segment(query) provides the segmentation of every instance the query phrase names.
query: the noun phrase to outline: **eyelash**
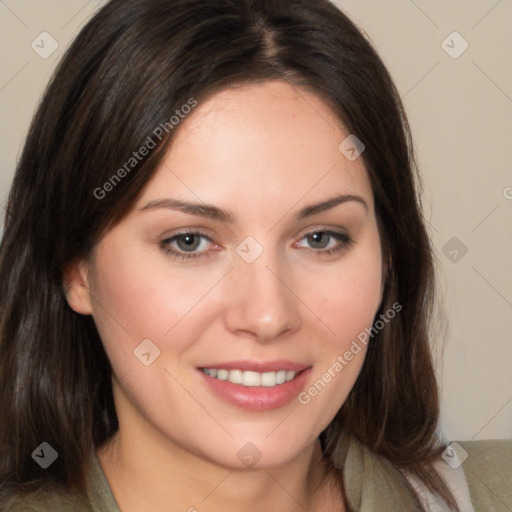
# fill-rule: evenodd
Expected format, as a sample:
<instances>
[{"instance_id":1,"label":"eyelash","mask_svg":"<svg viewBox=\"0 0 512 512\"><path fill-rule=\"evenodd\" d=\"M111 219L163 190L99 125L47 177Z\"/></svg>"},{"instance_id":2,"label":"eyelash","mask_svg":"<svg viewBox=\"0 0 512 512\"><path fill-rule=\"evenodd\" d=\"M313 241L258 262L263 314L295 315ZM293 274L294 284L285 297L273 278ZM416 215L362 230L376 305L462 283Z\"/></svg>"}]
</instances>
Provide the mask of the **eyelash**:
<instances>
[{"instance_id":1,"label":"eyelash","mask_svg":"<svg viewBox=\"0 0 512 512\"><path fill-rule=\"evenodd\" d=\"M199 231L184 231L160 242L160 246L165 253L172 256L176 260L191 260L204 257L211 257L212 253L208 251L197 253L188 253L178 251L171 247L171 243L183 237L190 236L198 236L210 242L214 241L207 235ZM327 230L315 230L305 234L299 241L309 236L321 233L335 239L339 242L337 246L333 248L320 250L312 249L309 250L320 256L328 256L350 247L353 243L353 239L346 234Z\"/></svg>"}]
</instances>

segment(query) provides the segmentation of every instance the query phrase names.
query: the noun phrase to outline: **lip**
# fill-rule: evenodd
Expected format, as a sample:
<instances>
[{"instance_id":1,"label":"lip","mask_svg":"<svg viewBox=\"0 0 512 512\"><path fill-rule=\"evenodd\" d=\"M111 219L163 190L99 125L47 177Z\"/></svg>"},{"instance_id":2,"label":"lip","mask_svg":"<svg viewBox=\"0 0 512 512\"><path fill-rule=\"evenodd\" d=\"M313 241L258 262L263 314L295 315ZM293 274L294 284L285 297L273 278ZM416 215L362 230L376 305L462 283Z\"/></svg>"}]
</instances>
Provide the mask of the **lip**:
<instances>
[{"instance_id":1,"label":"lip","mask_svg":"<svg viewBox=\"0 0 512 512\"><path fill-rule=\"evenodd\" d=\"M284 361L260 362L241 361L235 362L217 363L211 366L202 366L196 370L200 377L211 392L229 404L250 411L266 411L282 407L297 398L298 394L304 389L311 372L312 366ZM205 374L200 368L235 369L246 371L256 371L261 373L282 370L292 370L298 372L293 380L271 387L260 386L248 387L217 379Z\"/></svg>"},{"instance_id":2,"label":"lip","mask_svg":"<svg viewBox=\"0 0 512 512\"><path fill-rule=\"evenodd\" d=\"M237 361L233 361L205 364L198 367L201 368L233 370L238 369L244 371L253 371L261 373L283 370L300 372L308 368L311 365L293 362L286 360L276 360L264 362L262 361L256 361L241 360Z\"/></svg>"}]
</instances>

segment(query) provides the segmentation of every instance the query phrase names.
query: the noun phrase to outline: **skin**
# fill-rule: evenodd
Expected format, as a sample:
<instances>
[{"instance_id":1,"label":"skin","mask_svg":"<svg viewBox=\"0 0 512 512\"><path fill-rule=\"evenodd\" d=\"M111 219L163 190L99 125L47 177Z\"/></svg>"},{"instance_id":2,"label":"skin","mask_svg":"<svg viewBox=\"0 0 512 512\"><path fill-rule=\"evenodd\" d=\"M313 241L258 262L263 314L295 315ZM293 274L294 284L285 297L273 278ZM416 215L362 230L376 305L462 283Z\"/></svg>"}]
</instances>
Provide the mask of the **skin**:
<instances>
[{"instance_id":1,"label":"skin","mask_svg":"<svg viewBox=\"0 0 512 512\"><path fill-rule=\"evenodd\" d=\"M330 510L325 491L330 485L317 438L341 407L359 374L366 352L364 348L305 406L296 400L276 409L258 412L245 410L225 402L206 387L195 368L219 361L284 359L312 365L306 390L345 352L360 332L371 326L382 297L382 255L369 178L360 157L351 163L337 148L348 135L327 106L317 96L278 80L220 91L201 104L183 121L163 162L130 213L101 239L88 259L77 263L70 272L68 300L73 310L93 317L114 370L113 387L120 428L115 438L97 452L122 512L149 510L238 510L242 502L244 510ZM152 201L166 198L210 204L234 214L235 222L222 221L164 208L142 208ZM175 259L160 243L183 231L196 229L206 233L212 241L201 239L196 252L204 255L190 260ZM299 220L294 217L304 208L344 194L362 197L367 206L352 200ZM143 339L150 339L160 349L160 357L146 367L132 353ZM325 237L319 246L307 234L328 230L349 235L353 243L329 255L324 251L340 245L335 237ZM264 251L253 263L246 263L235 249L249 235ZM247 442L252 442L263 456L254 467L245 467L236 454ZM344 498L334 492L337 510ZM184 252L175 240L171 248Z\"/></svg>"}]
</instances>

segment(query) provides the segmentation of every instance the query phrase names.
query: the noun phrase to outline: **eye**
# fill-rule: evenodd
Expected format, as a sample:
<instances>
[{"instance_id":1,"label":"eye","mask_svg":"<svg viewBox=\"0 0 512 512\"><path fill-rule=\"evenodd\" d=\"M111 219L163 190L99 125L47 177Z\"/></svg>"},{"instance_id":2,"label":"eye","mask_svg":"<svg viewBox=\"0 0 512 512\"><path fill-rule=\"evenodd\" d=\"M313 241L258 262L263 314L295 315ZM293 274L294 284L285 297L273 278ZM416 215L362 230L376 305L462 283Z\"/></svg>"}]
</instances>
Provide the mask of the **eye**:
<instances>
[{"instance_id":1,"label":"eye","mask_svg":"<svg viewBox=\"0 0 512 512\"><path fill-rule=\"evenodd\" d=\"M208 251L213 243L212 239L203 233L199 232L182 232L160 242L160 246L167 254L171 254L178 259L188 259L209 256Z\"/></svg>"},{"instance_id":2,"label":"eye","mask_svg":"<svg viewBox=\"0 0 512 512\"><path fill-rule=\"evenodd\" d=\"M295 247L303 248L309 248L303 245L303 242L307 243L310 249L313 249L313 252L321 254L331 254L333 253L349 247L354 242L347 234L328 230L320 230L318 231L314 231L306 234L300 241L296 242Z\"/></svg>"}]
</instances>

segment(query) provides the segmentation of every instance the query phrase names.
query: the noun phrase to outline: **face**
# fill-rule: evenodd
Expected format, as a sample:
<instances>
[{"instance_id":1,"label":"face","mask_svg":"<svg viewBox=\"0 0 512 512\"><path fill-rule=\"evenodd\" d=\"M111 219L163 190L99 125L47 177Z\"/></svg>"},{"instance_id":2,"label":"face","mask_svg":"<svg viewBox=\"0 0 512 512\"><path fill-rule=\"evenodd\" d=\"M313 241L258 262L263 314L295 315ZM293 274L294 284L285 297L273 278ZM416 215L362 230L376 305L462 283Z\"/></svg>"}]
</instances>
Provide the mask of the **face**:
<instances>
[{"instance_id":1,"label":"face","mask_svg":"<svg viewBox=\"0 0 512 512\"><path fill-rule=\"evenodd\" d=\"M367 348L356 337L371 325L381 300L382 257L370 183L361 158L350 162L337 147L348 136L329 109L317 96L278 80L221 91L197 107L183 122L162 164L129 215L103 237L83 266L88 293L71 304L79 311L92 314L113 367L115 396L121 432L129 432L162 449L179 450L228 467L240 467L258 459L258 467L274 467L290 461L311 446L345 401L361 369Z\"/></svg>"}]
</instances>

